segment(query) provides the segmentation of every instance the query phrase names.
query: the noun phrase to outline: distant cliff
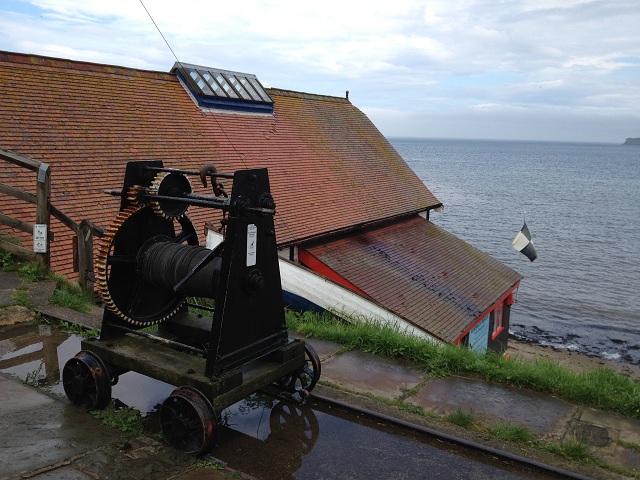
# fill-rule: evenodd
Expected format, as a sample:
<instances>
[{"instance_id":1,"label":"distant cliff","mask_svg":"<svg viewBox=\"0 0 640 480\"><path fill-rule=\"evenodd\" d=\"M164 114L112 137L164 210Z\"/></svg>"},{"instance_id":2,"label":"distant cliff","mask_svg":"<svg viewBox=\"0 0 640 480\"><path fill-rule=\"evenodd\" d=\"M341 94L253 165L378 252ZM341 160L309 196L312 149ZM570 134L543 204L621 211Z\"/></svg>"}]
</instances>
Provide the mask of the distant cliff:
<instances>
[{"instance_id":1,"label":"distant cliff","mask_svg":"<svg viewBox=\"0 0 640 480\"><path fill-rule=\"evenodd\" d=\"M625 142L624 141L624 145L640 145L640 138L627 138Z\"/></svg>"}]
</instances>

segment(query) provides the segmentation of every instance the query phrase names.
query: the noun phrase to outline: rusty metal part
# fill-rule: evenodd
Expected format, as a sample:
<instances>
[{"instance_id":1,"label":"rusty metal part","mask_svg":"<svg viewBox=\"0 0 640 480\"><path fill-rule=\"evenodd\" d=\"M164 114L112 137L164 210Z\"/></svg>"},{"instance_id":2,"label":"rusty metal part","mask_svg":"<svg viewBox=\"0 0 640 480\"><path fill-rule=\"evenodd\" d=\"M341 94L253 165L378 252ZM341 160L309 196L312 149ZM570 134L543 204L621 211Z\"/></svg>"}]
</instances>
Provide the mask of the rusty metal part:
<instances>
[{"instance_id":1,"label":"rusty metal part","mask_svg":"<svg viewBox=\"0 0 640 480\"><path fill-rule=\"evenodd\" d=\"M207 177L211 174L215 174L217 173L217 169L214 164L210 163L208 163L202 166L199 172L199 174L200 178L204 187L206 188L207 186ZM212 181L213 183L213 178Z\"/></svg>"},{"instance_id":2,"label":"rusty metal part","mask_svg":"<svg viewBox=\"0 0 640 480\"><path fill-rule=\"evenodd\" d=\"M195 388L188 386L181 386L174 390L168 398L162 404L159 415L161 429L166 441L170 446L196 455L208 451L213 445L218 432L218 426L214 409L205 395Z\"/></svg>"},{"instance_id":3,"label":"rusty metal part","mask_svg":"<svg viewBox=\"0 0 640 480\"><path fill-rule=\"evenodd\" d=\"M62 376L62 381L65 392L72 404L86 411L97 409L103 409L108 405L111 400L111 381L106 367L102 361L95 353L87 351L80 351L76 356L67 361L63 369Z\"/></svg>"},{"instance_id":4,"label":"rusty metal part","mask_svg":"<svg viewBox=\"0 0 640 480\"><path fill-rule=\"evenodd\" d=\"M164 289L144 283L138 274L138 255L148 241L156 238L177 243L186 242L191 245L197 245L198 241L193 225L185 215L177 219L169 219L155 215L154 211L149 205L144 207L130 206L120 212L111 226L107 228L99 249L95 266L96 288L102 299L107 310L129 323L138 326L146 326L163 322L175 314L186 302L185 296L170 289ZM146 232L138 231L139 225L145 225ZM176 233L174 222L183 230Z\"/></svg>"},{"instance_id":5,"label":"rusty metal part","mask_svg":"<svg viewBox=\"0 0 640 480\"><path fill-rule=\"evenodd\" d=\"M147 190L145 187L138 185L133 185L129 190L127 194L127 199L133 204L141 207L149 204L149 201L147 197ZM116 191L119 196L122 193Z\"/></svg>"},{"instance_id":6,"label":"rusty metal part","mask_svg":"<svg viewBox=\"0 0 640 480\"><path fill-rule=\"evenodd\" d=\"M219 182L215 179L217 173L217 169L213 163L207 163L200 168L199 175L201 180L204 187L207 188L207 176L211 177L211 181L214 194L217 196L229 197L225 190L223 184Z\"/></svg>"}]
</instances>

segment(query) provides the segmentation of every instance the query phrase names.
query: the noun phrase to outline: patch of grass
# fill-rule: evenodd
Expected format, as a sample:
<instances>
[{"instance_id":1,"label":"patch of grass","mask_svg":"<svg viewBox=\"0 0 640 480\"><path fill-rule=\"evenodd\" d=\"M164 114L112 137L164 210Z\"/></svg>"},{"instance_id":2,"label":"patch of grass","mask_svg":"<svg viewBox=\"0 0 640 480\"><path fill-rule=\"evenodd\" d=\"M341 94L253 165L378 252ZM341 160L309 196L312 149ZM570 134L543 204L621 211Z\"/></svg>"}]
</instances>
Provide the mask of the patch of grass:
<instances>
[{"instance_id":1,"label":"patch of grass","mask_svg":"<svg viewBox=\"0 0 640 480\"><path fill-rule=\"evenodd\" d=\"M615 411L634 418L640 418L640 382L607 369L600 368L580 373L573 372L552 361L542 361L530 362L523 359L509 359L492 352L480 354L456 345L435 343L408 334L398 327L372 322L363 322L356 318L352 324L327 313L321 314L306 312L301 313L289 311L286 315L288 327L310 337L315 337L343 344L348 349L356 349L393 358L400 357L410 360L422 368L426 374L435 376L468 375L552 394L569 401L608 411Z\"/></svg>"},{"instance_id":2,"label":"patch of grass","mask_svg":"<svg viewBox=\"0 0 640 480\"><path fill-rule=\"evenodd\" d=\"M83 292L77 283L71 283L62 278L57 278L57 285L49 301L54 304L75 310L82 313L88 313L93 302L93 300L91 296Z\"/></svg>"},{"instance_id":3,"label":"patch of grass","mask_svg":"<svg viewBox=\"0 0 640 480\"><path fill-rule=\"evenodd\" d=\"M444 417L447 422L457 425L464 428L469 429L475 427L478 422L477 415L472 411L465 411L459 408L454 412L449 414Z\"/></svg>"},{"instance_id":4,"label":"patch of grass","mask_svg":"<svg viewBox=\"0 0 640 480\"><path fill-rule=\"evenodd\" d=\"M541 448L549 452L566 458L585 463L597 463L597 460L587 445L580 442L570 440L557 443L548 442L548 443L540 443Z\"/></svg>"},{"instance_id":5,"label":"patch of grass","mask_svg":"<svg viewBox=\"0 0 640 480\"><path fill-rule=\"evenodd\" d=\"M49 271L47 267L35 262L21 263L17 268L18 272L26 282L35 282L43 280L49 277Z\"/></svg>"},{"instance_id":6,"label":"patch of grass","mask_svg":"<svg viewBox=\"0 0 640 480\"><path fill-rule=\"evenodd\" d=\"M640 445L639 443L627 442L619 439L615 442L619 445L625 448L633 450L640 452Z\"/></svg>"},{"instance_id":7,"label":"patch of grass","mask_svg":"<svg viewBox=\"0 0 640 480\"><path fill-rule=\"evenodd\" d=\"M521 443L533 443L536 439L535 435L526 427L512 422L505 422L503 423L497 423L492 425L487 428L487 432L493 436L502 440Z\"/></svg>"},{"instance_id":8,"label":"patch of grass","mask_svg":"<svg viewBox=\"0 0 640 480\"><path fill-rule=\"evenodd\" d=\"M80 324L64 321L60 321L58 324L59 329L65 333L69 335L74 335L83 338L87 338L98 337L100 333L98 329L94 327L89 329L84 326Z\"/></svg>"},{"instance_id":9,"label":"patch of grass","mask_svg":"<svg viewBox=\"0 0 640 480\"><path fill-rule=\"evenodd\" d=\"M17 269L18 262L16 258L9 252L5 250L0 250L0 268L3 271L13 271Z\"/></svg>"},{"instance_id":10,"label":"patch of grass","mask_svg":"<svg viewBox=\"0 0 640 480\"><path fill-rule=\"evenodd\" d=\"M202 469L206 468L220 471L225 469L225 465L222 461L215 459L209 459L211 460L207 460L199 461L196 465L196 469Z\"/></svg>"},{"instance_id":11,"label":"patch of grass","mask_svg":"<svg viewBox=\"0 0 640 480\"><path fill-rule=\"evenodd\" d=\"M618 466L609 464L599 463L599 466L603 468L618 474L629 478L633 478L640 479L640 471L636 470L629 470L623 467Z\"/></svg>"},{"instance_id":12,"label":"patch of grass","mask_svg":"<svg viewBox=\"0 0 640 480\"><path fill-rule=\"evenodd\" d=\"M16 289L13 297L17 304L25 307L32 310L36 308L36 306L31 299L29 295L27 285L23 283L20 287Z\"/></svg>"},{"instance_id":13,"label":"patch of grass","mask_svg":"<svg viewBox=\"0 0 640 480\"><path fill-rule=\"evenodd\" d=\"M120 408L116 409L112 402L105 410L94 410L89 413L101 421L105 425L118 430L132 436L137 436L142 434L144 430L143 423L143 418L138 410L131 408Z\"/></svg>"}]
</instances>

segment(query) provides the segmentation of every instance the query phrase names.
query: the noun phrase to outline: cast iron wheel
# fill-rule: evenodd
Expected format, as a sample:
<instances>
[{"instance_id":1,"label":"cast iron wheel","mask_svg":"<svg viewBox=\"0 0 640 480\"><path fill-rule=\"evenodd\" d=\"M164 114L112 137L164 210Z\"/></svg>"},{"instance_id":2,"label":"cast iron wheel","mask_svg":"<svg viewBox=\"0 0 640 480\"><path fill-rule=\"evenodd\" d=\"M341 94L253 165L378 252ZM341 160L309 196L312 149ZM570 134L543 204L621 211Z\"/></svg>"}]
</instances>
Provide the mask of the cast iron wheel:
<instances>
[{"instance_id":1,"label":"cast iron wheel","mask_svg":"<svg viewBox=\"0 0 640 480\"><path fill-rule=\"evenodd\" d=\"M319 357L314 348L305 342L305 365L301 368L277 382L280 387L292 393L301 393L305 396L312 391L320 377L321 373L321 365Z\"/></svg>"},{"instance_id":2,"label":"cast iron wheel","mask_svg":"<svg viewBox=\"0 0 640 480\"><path fill-rule=\"evenodd\" d=\"M182 386L173 391L162 404L160 411L160 425L166 441L170 446L196 455L207 452L213 445L218 431L218 427L215 412L209 400L197 389L187 386Z\"/></svg>"},{"instance_id":3,"label":"cast iron wheel","mask_svg":"<svg viewBox=\"0 0 640 480\"><path fill-rule=\"evenodd\" d=\"M103 409L108 405L111 400L111 380L104 364L100 358L94 353L87 351L80 351L76 356L67 361L63 369L62 376L62 380L65 393L73 405L88 411L95 409Z\"/></svg>"}]
</instances>

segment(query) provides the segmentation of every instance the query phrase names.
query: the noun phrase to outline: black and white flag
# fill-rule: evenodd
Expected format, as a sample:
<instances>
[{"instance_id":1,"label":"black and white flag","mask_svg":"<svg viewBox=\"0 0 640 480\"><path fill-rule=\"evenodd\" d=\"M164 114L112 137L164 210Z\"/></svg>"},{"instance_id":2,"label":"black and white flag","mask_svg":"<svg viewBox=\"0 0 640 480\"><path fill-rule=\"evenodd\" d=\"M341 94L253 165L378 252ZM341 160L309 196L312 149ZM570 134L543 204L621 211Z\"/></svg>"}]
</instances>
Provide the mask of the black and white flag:
<instances>
[{"instance_id":1,"label":"black and white flag","mask_svg":"<svg viewBox=\"0 0 640 480\"><path fill-rule=\"evenodd\" d=\"M516 236L512 243L513 247L518 251L522 253L529 258L532 263L537 257L537 253L534 245L529 231L525 221L520 231Z\"/></svg>"}]
</instances>

